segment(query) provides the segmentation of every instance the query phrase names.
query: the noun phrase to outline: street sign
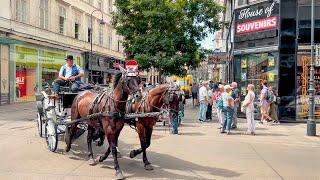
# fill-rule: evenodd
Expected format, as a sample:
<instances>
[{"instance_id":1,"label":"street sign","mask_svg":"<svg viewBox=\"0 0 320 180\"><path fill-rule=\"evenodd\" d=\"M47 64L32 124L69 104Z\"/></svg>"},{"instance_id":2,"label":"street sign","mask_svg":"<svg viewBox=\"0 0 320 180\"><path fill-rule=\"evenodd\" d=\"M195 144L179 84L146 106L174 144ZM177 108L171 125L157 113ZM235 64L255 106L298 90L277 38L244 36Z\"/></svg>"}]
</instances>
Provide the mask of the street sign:
<instances>
[{"instance_id":1,"label":"street sign","mask_svg":"<svg viewBox=\"0 0 320 180\"><path fill-rule=\"evenodd\" d=\"M126 69L128 70L132 70L139 65L138 64L135 60L130 60L126 62ZM137 68L136 70L138 70Z\"/></svg>"},{"instance_id":2,"label":"street sign","mask_svg":"<svg viewBox=\"0 0 320 180\"><path fill-rule=\"evenodd\" d=\"M209 55L208 59L208 63L209 65L212 64L222 64L226 62L226 52L214 52L213 54Z\"/></svg>"},{"instance_id":3,"label":"street sign","mask_svg":"<svg viewBox=\"0 0 320 180\"><path fill-rule=\"evenodd\" d=\"M315 66L318 67L320 66L320 44L317 44L316 47L316 53L315 62Z\"/></svg>"}]
</instances>

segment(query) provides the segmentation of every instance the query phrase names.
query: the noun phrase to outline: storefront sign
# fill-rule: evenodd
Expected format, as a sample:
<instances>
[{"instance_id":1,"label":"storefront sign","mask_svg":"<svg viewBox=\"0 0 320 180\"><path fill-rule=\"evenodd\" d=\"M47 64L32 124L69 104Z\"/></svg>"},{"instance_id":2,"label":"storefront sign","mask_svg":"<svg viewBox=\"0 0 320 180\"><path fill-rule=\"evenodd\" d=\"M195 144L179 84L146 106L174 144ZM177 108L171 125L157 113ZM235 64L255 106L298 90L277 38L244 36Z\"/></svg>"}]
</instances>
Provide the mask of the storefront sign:
<instances>
[{"instance_id":1,"label":"storefront sign","mask_svg":"<svg viewBox=\"0 0 320 180\"><path fill-rule=\"evenodd\" d=\"M268 72L268 81L270 82L274 82L274 73L270 72L269 74Z\"/></svg>"},{"instance_id":2,"label":"storefront sign","mask_svg":"<svg viewBox=\"0 0 320 180\"><path fill-rule=\"evenodd\" d=\"M241 68L247 68L247 60L246 59L242 59L241 62Z\"/></svg>"},{"instance_id":3,"label":"storefront sign","mask_svg":"<svg viewBox=\"0 0 320 180\"><path fill-rule=\"evenodd\" d=\"M240 38L242 41L246 41L242 39L244 39L248 38L248 40L251 40L260 38L260 36L258 35L252 36L249 35L245 37L241 36L242 35L251 33L255 32L259 32L264 33L264 36L261 36L262 37L269 37L268 34L273 34L266 31L267 30L275 29L278 27L279 3L275 2L264 2L262 3L256 4L248 7L237 9L235 11L235 22L236 26L235 31L235 35L239 41L239 35L240 36L244 38ZM266 32L261 32L264 30Z\"/></svg>"},{"instance_id":4,"label":"storefront sign","mask_svg":"<svg viewBox=\"0 0 320 180\"><path fill-rule=\"evenodd\" d=\"M251 32L262 30L269 29L277 27L277 17L273 16L275 17L266 18L254 21L242 23L237 25L237 31L236 29L237 34L239 34Z\"/></svg>"},{"instance_id":5,"label":"storefront sign","mask_svg":"<svg viewBox=\"0 0 320 180\"><path fill-rule=\"evenodd\" d=\"M209 65L212 64L222 64L226 62L226 52L214 52L213 54L209 55L208 59L208 63Z\"/></svg>"}]
</instances>

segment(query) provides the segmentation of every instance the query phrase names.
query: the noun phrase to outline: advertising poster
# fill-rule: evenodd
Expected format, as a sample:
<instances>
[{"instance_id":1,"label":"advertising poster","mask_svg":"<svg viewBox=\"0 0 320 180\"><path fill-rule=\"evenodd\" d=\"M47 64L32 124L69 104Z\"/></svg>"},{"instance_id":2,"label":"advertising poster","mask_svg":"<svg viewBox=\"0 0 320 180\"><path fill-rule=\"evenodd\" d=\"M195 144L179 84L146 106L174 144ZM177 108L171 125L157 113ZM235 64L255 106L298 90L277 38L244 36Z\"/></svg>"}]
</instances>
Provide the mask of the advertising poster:
<instances>
[{"instance_id":1,"label":"advertising poster","mask_svg":"<svg viewBox=\"0 0 320 180\"><path fill-rule=\"evenodd\" d=\"M26 70L22 69L23 70L16 70L16 93L17 97L21 97L26 96Z\"/></svg>"},{"instance_id":2,"label":"advertising poster","mask_svg":"<svg viewBox=\"0 0 320 180\"><path fill-rule=\"evenodd\" d=\"M244 96L245 96L247 92L246 87L241 87L241 95Z\"/></svg>"},{"instance_id":3,"label":"advertising poster","mask_svg":"<svg viewBox=\"0 0 320 180\"><path fill-rule=\"evenodd\" d=\"M274 73L270 72L269 74L268 72L268 81L270 82L274 82Z\"/></svg>"},{"instance_id":4,"label":"advertising poster","mask_svg":"<svg viewBox=\"0 0 320 180\"><path fill-rule=\"evenodd\" d=\"M247 77L246 79L246 73L242 73L241 75L241 79L242 81L246 81Z\"/></svg>"},{"instance_id":5,"label":"advertising poster","mask_svg":"<svg viewBox=\"0 0 320 180\"><path fill-rule=\"evenodd\" d=\"M246 59L242 59L241 62L241 68L246 68L247 66L247 60Z\"/></svg>"},{"instance_id":6,"label":"advertising poster","mask_svg":"<svg viewBox=\"0 0 320 180\"><path fill-rule=\"evenodd\" d=\"M268 66L272 66L271 67L275 66L275 64L274 57L268 57Z\"/></svg>"}]
</instances>

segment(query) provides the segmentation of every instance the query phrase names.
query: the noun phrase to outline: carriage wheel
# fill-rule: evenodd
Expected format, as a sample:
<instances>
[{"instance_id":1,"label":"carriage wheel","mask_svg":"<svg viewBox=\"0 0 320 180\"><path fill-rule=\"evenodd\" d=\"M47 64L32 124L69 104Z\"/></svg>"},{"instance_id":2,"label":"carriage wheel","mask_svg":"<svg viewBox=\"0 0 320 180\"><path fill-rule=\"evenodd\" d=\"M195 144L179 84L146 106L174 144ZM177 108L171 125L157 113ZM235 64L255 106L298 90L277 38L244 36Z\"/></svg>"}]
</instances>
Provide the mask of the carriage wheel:
<instances>
[{"instance_id":1,"label":"carriage wheel","mask_svg":"<svg viewBox=\"0 0 320 180\"><path fill-rule=\"evenodd\" d=\"M42 136L42 130L43 132L42 127L42 118L39 112L37 114L37 121L38 133L41 138Z\"/></svg>"},{"instance_id":2,"label":"carriage wheel","mask_svg":"<svg viewBox=\"0 0 320 180\"><path fill-rule=\"evenodd\" d=\"M49 150L53 152L57 149L58 141L57 126L55 122L52 118L48 118L47 120L46 118L45 129L45 136L47 145Z\"/></svg>"}]
</instances>

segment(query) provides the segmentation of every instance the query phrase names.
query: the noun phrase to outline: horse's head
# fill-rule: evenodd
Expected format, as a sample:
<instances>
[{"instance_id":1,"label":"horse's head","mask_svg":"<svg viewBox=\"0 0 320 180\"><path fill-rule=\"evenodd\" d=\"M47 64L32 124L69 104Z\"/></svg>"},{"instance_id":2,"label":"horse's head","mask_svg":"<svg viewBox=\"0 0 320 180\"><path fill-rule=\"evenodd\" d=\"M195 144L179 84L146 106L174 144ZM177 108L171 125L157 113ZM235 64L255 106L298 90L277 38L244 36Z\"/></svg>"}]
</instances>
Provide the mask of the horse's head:
<instances>
[{"instance_id":1,"label":"horse's head","mask_svg":"<svg viewBox=\"0 0 320 180\"><path fill-rule=\"evenodd\" d=\"M120 66L121 67L119 67L122 74L122 87L124 92L129 95L133 95L133 97L138 99L142 98L142 94L139 85L141 81L141 79L138 75L136 71L136 66L133 70L129 70L129 71L125 69Z\"/></svg>"},{"instance_id":2,"label":"horse's head","mask_svg":"<svg viewBox=\"0 0 320 180\"><path fill-rule=\"evenodd\" d=\"M170 83L168 87L166 89L162 95L161 100L162 102L172 109L178 109L179 101L178 93L180 90L179 86L174 83Z\"/></svg>"}]
</instances>

